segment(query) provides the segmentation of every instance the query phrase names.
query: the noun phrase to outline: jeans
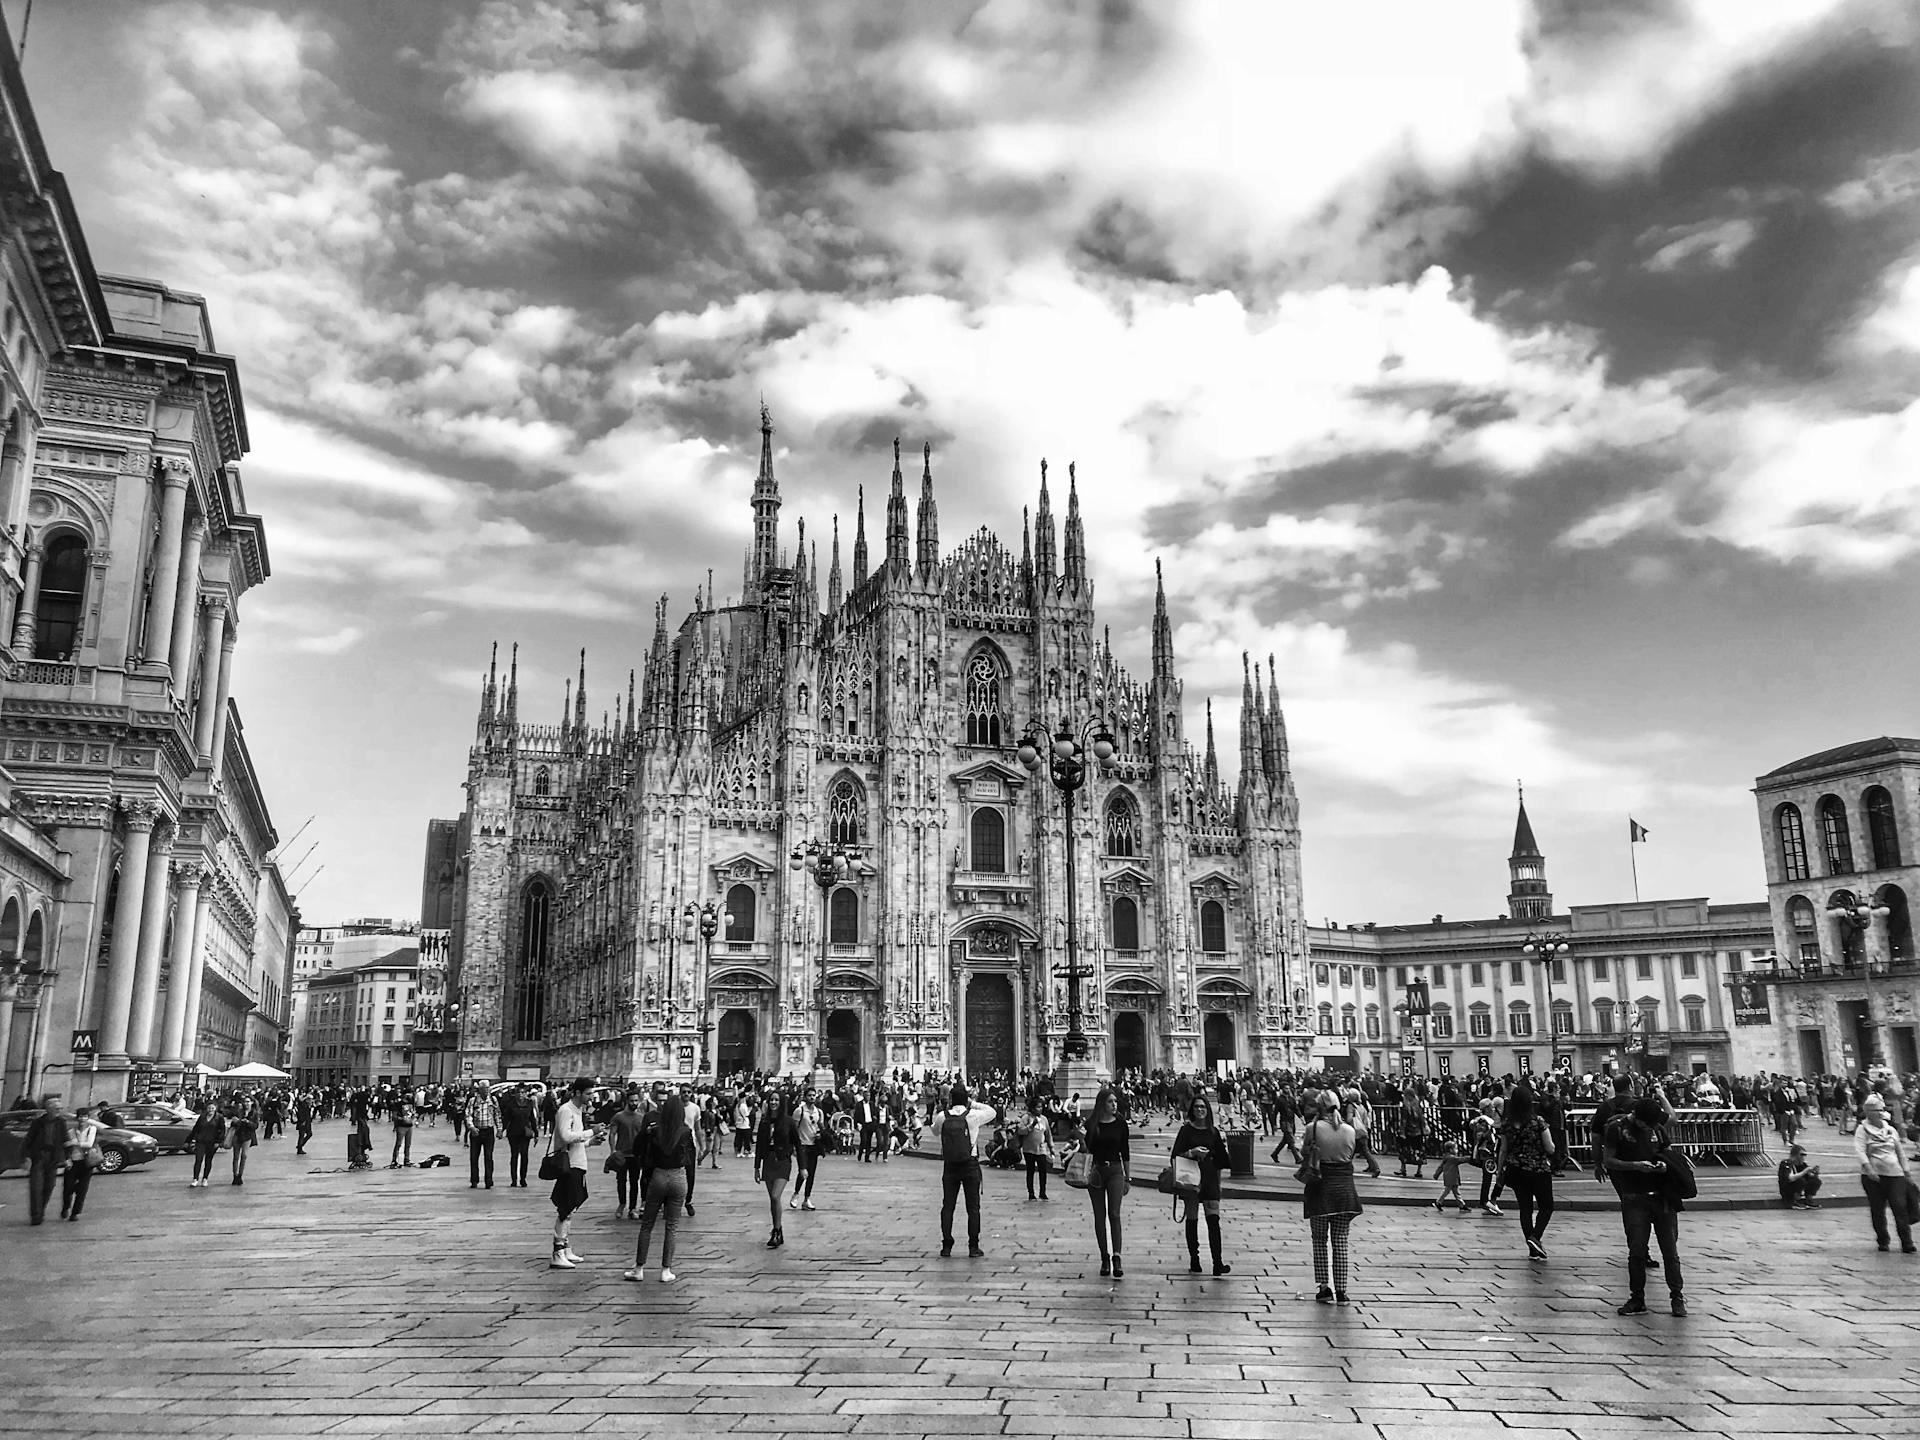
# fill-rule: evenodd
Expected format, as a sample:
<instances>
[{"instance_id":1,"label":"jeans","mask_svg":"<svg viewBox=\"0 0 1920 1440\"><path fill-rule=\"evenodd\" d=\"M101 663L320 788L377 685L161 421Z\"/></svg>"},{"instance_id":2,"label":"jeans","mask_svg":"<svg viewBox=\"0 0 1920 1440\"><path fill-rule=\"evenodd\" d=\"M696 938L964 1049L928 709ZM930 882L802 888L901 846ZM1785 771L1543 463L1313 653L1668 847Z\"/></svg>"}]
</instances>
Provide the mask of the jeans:
<instances>
[{"instance_id":1,"label":"jeans","mask_svg":"<svg viewBox=\"0 0 1920 1440\"><path fill-rule=\"evenodd\" d=\"M683 1168L654 1170L649 1179L636 1250L635 1268L645 1267L652 1234L656 1221L664 1209L665 1230L661 1250L661 1265L670 1269L673 1260L677 1227L684 1210L688 1189L688 1176Z\"/></svg>"},{"instance_id":2,"label":"jeans","mask_svg":"<svg viewBox=\"0 0 1920 1440\"><path fill-rule=\"evenodd\" d=\"M1889 1247L1888 1212L1892 1211L1895 1229L1903 1249L1911 1249L1915 1244L1906 1208L1907 1202L1906 1187L1912 1182L1904 1176L1861 1175L1861 1183L1870 1205L1872 1226L1878 1245L1882 1248Z\"/></svg>"},{"instance_id":3,"label":"jeans","mask_svg":"<svg viewBox=\"0 0 1920 1440\"><path fill-rule=\"evenodd\" d=\"M616 1207L618 1211L638 1207L643 1199L639 1156L634 1155L615 1158L614 1173L616 1184Z\"/></svg>"},{"instance_id":4,"label":"jeans","mask_svg":"<svg viewBox=\"0 0 1920 1440\"><path fill-rule=\"evenodd\" d=\"M481 1129L469 1127L470 1184L477 1186L482 1178L482 1159L484 1155L485 1184L491 1189L494 1178L494 1164L495 1130L490 1127Z\"/></svg>"},{"instance_id":5,"label":"jeans","mask_svg":"<svg viewBox=\"0 0 1920 1440\"><path fill-rule=\"evenodd\" d=\"M1495 1168L1490 1160L1482 1169L1482 1176L1480 1186L1480 1204L1484 1207L1498 1201L1500 1192L1507 1182L1507 1177L1502 1176L1500 1184L1495 1184Z\"/></svg>"},{"instance_id":6,"label":"jeans","mask_svg":"<svg viewBox=\"0 0 1920 1440\"><path fill-rule=\"evenodd\" d=\"M36 1224L42 1223L47 1203L51 1195L58 1177L58 1160L52 1156L36 1156L30 1161L29 1180L29 1210L31 1223Z\"/></svg>"},{"instance_id":7,"label":"jeans","mask_svg":"<svg viewBox=\"0 0 1920 1440\"><path fill-rule=\"evenodd\" d=\"M411 1165L411 1143L413 1132L413 1126L410 1124L402 1126L396 1126L394 1130L394 1143L390 1162Z\"/></svg>"},{"instance_id":8,"label":"jeans","mask_svg":"<svg viewBox=\"0 0 1920 1440\"><path fill-rule=\"evenodd\" d=\"M1128 1188L1124 1162L1116 1161L1109 1163L1096 1162L1092 1168L1088 1190L1092 1209L1096 1241L1103 1259L1122 1252L1122 1201Z\"/></svg>"},{"instance_id":9,"label":"jeans","mask_svg":"<svg viewBox=\"0 0 1920 1440\"><path fill-rule=\"evenodd\" d=\"M793 1188L794 1195L804 1202L810 1198L813 1189L821 1148L817 1145L801 1145L796 1148L796 1169Z\"/></svg>"},{"instance_id":10,"label":"jeans","mask_svg":"<svg viewBox=\"0 0 1920 1440\"><path fill-rule=\"evenodd\" d=\"M313 1136L313 1128L311 1122L297 1122L296 1135L296 1154L304 1153L306 1145L310 1142Z\"/></svg>"},{"instance_id":11,"label":"jeans","mask_svg":"<svg viewBox=\"0 0 1920 1440\"><path fill-rule=\"evenodd\" d=\"M1505 1177L1505 1183L1511 1190L1519 1206L1523 1237L1536 1242L1542 1237L1555 1208L1552 1173L1512 1172Z\"/></svg>"},{"instance_id":12,"label":"jeans","mask_svg":"<svg viewBox=\"0 0 1920 1440\"><path fill-rule=\"evenodd\" d=\"M1028 1153L1023 1156L1025 1166L1026 1182L1029 1198L1034 1198L1035 1177L1038 1177L1038 1198L1046 1199L1046 1182L1050 1164L1047 1156L1042 1153Z\"/></svg>"},{"instance_id":13,"label":"jeans","mask_svg":"<svg viewBox=\"0 0 1920 1440\"><path fill-rule=\"evenodd\" d=\"M527 1186L529 1152L532 1136L528 1134L516 1134L509 1130L506 1137L509 1150L509 1185Z\"/></svg>"},{"instance_id":14,"label":"jeans","mask_svg":"<svg viewBox=\"0 0 1920 1440\"><path fill-rule=\"evenodd\" d=\"M94 1167L82 1162L69 1163L63 1182L61 1209L63 1217L77 1219L82 1213Z\"/></svg>"},{"instance_id":15,"label":"jeans","mask_svg":"<svg viewBox=\"0 0 1920 1440\"><path fill-rule=\"evenodd\" d=\"M981 1196L982 1172L977 1159L945 1164L943 1168L943 1202L941 1214L941 1229L943 1250L950 1251L953 1245L953 1222L957 1199L964 1189L967 1210L969 1249L978 1249L981 1227Z\"/></svg>"},{"instance_id":16,"label":"jeans","mask_svg":"<svg viewBox=\"0 0 1920 1440\"><path fill-rule=\"evenodd\" d=\"M1677 1243L1678 1214L1669 1202L1657 1195L1622 1191L1620 1198L1623 1227L1627 1241L1630 1296L1635 1299L1644 1299L1646 1277L1649 1266L1649 1234L1657 1239L1670 1295L1677 1298L1683 1295L1683 1281Z\"/></svg>"},{"instance_id":17,"label":"jeans","mask_svg":"<svg viewBox=\"0 0 1920 1440\"><path fill-rule=\"evenodd\" d=\"M195 1151L192 1178L196 1180L210 1179L217 1146L201 1144L196 1146Z\"/></svg>"}]
</instances>

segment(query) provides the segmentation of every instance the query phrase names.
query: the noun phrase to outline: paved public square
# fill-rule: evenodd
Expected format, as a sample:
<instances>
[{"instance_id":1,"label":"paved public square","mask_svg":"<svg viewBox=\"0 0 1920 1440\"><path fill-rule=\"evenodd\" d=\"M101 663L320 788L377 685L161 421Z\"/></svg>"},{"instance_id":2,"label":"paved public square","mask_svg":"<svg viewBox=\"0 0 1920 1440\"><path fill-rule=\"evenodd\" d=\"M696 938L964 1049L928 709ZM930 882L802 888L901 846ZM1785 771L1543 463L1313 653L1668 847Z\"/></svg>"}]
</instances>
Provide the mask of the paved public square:
<instances>
[{"instance_id":1,"label":"paved public square","mask_svg":"<svg viewBox=\"0 0 1920 1440\"><path fill-rule=\"evenodd\" d=\"M245 1187L188 1188L185 1156L98 1181L83 1221L30 1228L18 1176L0 1182L0 1241L7 1251L2 1430L37 1435L668 1434L1091 1435L1413 1437L1515 1429L1534 1435L1920 1435L1920 1257L1876 1253L1863 1209L1716 1212L1689 1216L1682 1233L1692 1315L1671 1318L1655 1283L1648 1316L1617 1318L1626 1280L1619 1224L1611 1212L1575 1211L1554 1222L1545 1265L1523 1259L1516 1221L1380 1206L1358 1221L1352 1307L1318 1306L1297 1205L1246 1200L1225 1209L1231 1277L1190 1276L1166 1197L1138 1188L1129 1203L1126 1278L1100 1279L1083 1196L1056 1183L1050 1204L1029 1203L1015 1172L988 1172L984 1259L938 1258L938 1165L905 1156L886 1165L825 1161L815 1212L786 1215L786 1248L766 1251L766 1204L743 1159L702 1172L671 1285L624 1283L637 1225L612 1219L612 1178L596 1174L574 1245L590 1262L576 1272L549 1271L546 1187L506 1189L504 1146L495 1190L472 1190L448 1129L421 1127L414 1154L452 1153L453 1168L343 1173L343 1126L331 1123L302 1158L282 1139L254 1149Z\"/></svg>"}]
</instances>

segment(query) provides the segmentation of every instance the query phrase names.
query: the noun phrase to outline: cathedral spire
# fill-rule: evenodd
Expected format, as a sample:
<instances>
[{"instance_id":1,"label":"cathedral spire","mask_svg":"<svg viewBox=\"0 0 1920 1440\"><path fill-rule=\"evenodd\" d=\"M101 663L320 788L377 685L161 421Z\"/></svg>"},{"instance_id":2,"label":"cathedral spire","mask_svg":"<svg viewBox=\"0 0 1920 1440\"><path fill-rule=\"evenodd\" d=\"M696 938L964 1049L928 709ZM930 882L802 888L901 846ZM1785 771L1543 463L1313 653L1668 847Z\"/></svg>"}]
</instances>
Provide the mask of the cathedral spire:
<instances>
[{"instance_id":1,"label":"cathedral spire","mask_svg":"<svg viewBox=\"0 0 1920 1440\"><path fill-rule=\"evenodd\" d=\"M1051 589L1054 577L1056 560L1054 527L1047 482L1048 462L1043 458L1040 463L1041 480L1039 500L1036 514L1035 563L1036 574L1043 593Z\"/></svg>"},{"instance_id":2,"label":"cathedral spire","mask_svg":"<svg viewBox=\"0 0 1920 1440\"><path fill-rule=\"evenodd\" d=\"M831 563L828 582L827 609L830 614L838 612L841 607L843 595L838 518L837 512L833 518L833 529L831 547Z\"/></svg>"},{"instance_id":3,"label":"cathedral spire","mask_svg":"<svg viewBox=\"0 0 1920 1440\"><path fill-rule=\"evenodd\" d=\"M517 681L517 657L518 645L516 641L512 647L510 657L510 667L507 693L504 710L504 721L510 733L517 723L518 686Z\"/></svg>"},{"instance_id":4,"label":"cathedral spire","mask_svg":"<svg viewBox=\"0 0 1920 1440\"><path fill-rule=\"evenodd\" d=\"M1240 720L1240 740L1241 764L1239 787L1243 802L1251 798L1257 785L1264 780L1260 741L1263 722L1260 691L1253 680L1249 654L1243 651L1243 693Z\"/></svg>"},{"instance_id":5,"label":"cathedral spire","mask_svg":"<svg viewBox=\"0 0 1920 1440\"><path fill-rule=\"evenodd\" d=\"M1272 729L1272 757L1269 764L1269 775L1276 790L1288 790L1291 786L1289 747L1285 722L1277 686L1277 669L1274 655L1269 653L1269 697L1268 712Z\"/></svg>"},{"instance_id":6,"label":"cathedral spire","mask_svg":"<svg viewBox=\"0 0 1920 1440\"><path fill-rule=\"evenodd\" d=\"M1087 570L1084 535L1077 496L1076 463L1069 462L1070 490L1064 533L1064 581L1069 590L1084 590L1087 580Z\"/></svg>"},{"instance_id":7,"label":"cathedral spire","mask_svg":"<svg viewBox=\"0 0 1920 1440\"><path fill-rule=\"evenodd\" d=\"M563 684L563 706L560 730L563 736L570 731L573 711L572 698L572 681L570 677Z\"/></svg>"},{"instance_id":8,"label":"cathedral spire","mask_svg":"<svg viewBox=\"0 0 1920 1440\"><path fill-rule=\"evenodd\" d=\"M933 574L939 563L938 521L930 459L930 442L923 442L923 472L917 517L916 566L923 579Z\"/></svg>"},{"instance_id":9,"label":"cathedral spire","mask_svg":"<svg viewBox=\"0 0 1920 1440\"><path fill-rule=\"evenodd\" d=\"M759 470L752 493L752 506L754 517L754 543L752 569L752 584L756 592L764 586L770 573L777 567L778 515L781 503L773 466L773 428L767 406L763 400L760 407L761 449Z\"/></svg>"},{"instance_id":10,"label":"cathedral spire","mask_svg":"<svg viewBox=\"0 0 1920 1440\"><path fill-rule=\"evenodd\" d=\"M482 691L476 736L477 740L488 741L495 718L497 702L497 642L493 642L489 668L482 680Z\"/></svg>"},{"instance_id":11,"label":"cathedral spire","mask_svg":"<svg viewBox=\"0 0 1920 1440\"><path fill-rule=\"evenodd\" d=\"M1219 769L1214 730L1211 698L1206 702L1206 744L1203 774L1204 787L1210 792L1217 789L1219 785Z\"/></svg>"},{"instance_id":12,"label":"cathedral spire","mask_svg":"<svg viewBox=\"0 0 1920 1440\"><path fill-rule=\"evenodd\" d=\"M891 487L888 504L886 535L886 565L891 576L902 577L908 570L910 562L907 511L903 478L900 466L899 441L897 436L894 442L894 466L891 477Z\"/></svg>"},{"instance_id":13,"label":"cathedral spire","mask_svg":"<svg viewBox=\"0 0 1920 1440\"><path fill-rule=\"evenodd\" d=\"M1155 605L1152 626L1152 677L1156 684L1170 692L1174 679L1174 660L1172 636L1160 559L1155 557L1156 583Z\"/></svg>"},{"instance_id":14,"label":"cathedral spire","mask_svg":"<svg viewBox=\"0 0 1920 1440\"><path fill-rule=\"evenodd\" d=\"M1512 851L1509 859L1510 885L1508 914L1515 920L1544 920L1550 918L1553 908L1553 899L1547 885L1543 854L1538 845L1526 810L1523 785L1519 790L1518 809Z\"/></svg>"},{"instance_id":15,"label":"cathedral spire","mask_svg":"<svg viewBox=\"0 0 1920 1440\"><path fill-rule=\"evenodd\" d=\"M625 731L630 739L636 727L636 680L635 671L630 668L627 697Z\"/></svg>"},{"instance_id":16,"label":"cathedral spire","mask_svg":"<svg viewBox=\"0 0 1920 1440\"><path fill-rule=\"evenodd\" d=\"M587 716L586 687L586 651L584 646L580 653L579 681L575 697L574 723L577 730L585 731Z\"/></svg>"},{"instance_id":17,"label":"cathedral spire","mask_svg":"<svg viewBox=\"0 0 1920 1440\"><path fill-rule=\"evenodd\" d=\"M669 640L666 625L669 597L663 594L658 600L655 610L656 626L645 669L645 684L641 701L647 738L650 743L660 740L670 731L673 721L672 675L669 656Z\"/></svg>"},{"instance_id":18,"label":"cathedral spire","mask_svg":"<svg viewBox=\"0 0 1920 1440\"><path fill-rule=\"evenodd\" d=\"M864 519L864 484L858 487L857 498L856 527L852 553L853 577L852 583L855 590L866 580L868 568L868 550Z\"/></svg>"}]
</instances>

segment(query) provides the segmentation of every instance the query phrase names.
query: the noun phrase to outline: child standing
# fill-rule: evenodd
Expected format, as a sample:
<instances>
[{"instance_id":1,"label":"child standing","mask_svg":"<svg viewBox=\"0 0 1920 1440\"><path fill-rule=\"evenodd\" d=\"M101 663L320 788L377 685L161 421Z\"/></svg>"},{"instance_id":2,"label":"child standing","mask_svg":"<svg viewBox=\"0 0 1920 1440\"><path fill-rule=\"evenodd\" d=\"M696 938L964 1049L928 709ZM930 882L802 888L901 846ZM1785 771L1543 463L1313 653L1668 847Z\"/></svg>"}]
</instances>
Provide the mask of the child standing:
<instances>
[{"instance_id":1,"label":"child standing","mask_svg":"<svg viewBox=\"0 0 1920 1440\"><path fill-rule=\"evenodd\" d=\"M1450 1136L1444 1142L1437 1173L1442 1187L1440 1196L1433 1201L1435 1211L1444 1213L1446 1200L1451 1197L1456 1204L1460 1213L1467 1213L1470 1208L1460 1194L1460 1172L1464 1157L1458 1140Z\"/></svg>"}]
</instances>

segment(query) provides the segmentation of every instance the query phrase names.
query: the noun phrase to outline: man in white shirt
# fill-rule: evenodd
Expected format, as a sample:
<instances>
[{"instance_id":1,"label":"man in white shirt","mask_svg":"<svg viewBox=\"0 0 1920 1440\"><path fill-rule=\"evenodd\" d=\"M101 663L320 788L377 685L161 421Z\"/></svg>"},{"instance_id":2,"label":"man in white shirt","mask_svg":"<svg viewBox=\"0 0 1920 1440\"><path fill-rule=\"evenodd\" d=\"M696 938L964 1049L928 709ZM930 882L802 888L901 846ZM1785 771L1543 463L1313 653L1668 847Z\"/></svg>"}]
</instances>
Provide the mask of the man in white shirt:
<instances>
[{"instance_id":1,"label":"man in white shirt","mask_svg":"<svg viewBox=\"0 0 1920 1440\"><path fill-rule=\"evenodd\" d=\"M949 1095L949 1106L942 1116L938 1128L943 1164L943 1202L941 1215L942 1257L950 1256L954 1245L953 1220L958 1196L964 1191L968 1216L969 1256L978 1258L985 1253L980 1245L981 1221L981 1180L979 1133L982 1127L996 1119L998 1112L991 1104L972 1102L964 1083L955 1083Z\"/></svg>"}]
</instances>

